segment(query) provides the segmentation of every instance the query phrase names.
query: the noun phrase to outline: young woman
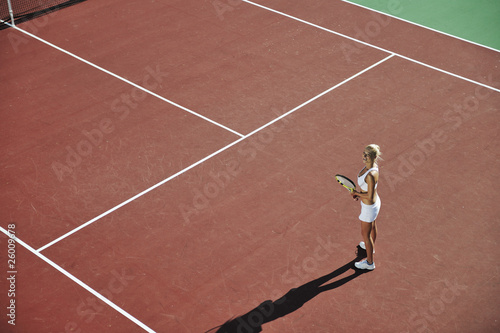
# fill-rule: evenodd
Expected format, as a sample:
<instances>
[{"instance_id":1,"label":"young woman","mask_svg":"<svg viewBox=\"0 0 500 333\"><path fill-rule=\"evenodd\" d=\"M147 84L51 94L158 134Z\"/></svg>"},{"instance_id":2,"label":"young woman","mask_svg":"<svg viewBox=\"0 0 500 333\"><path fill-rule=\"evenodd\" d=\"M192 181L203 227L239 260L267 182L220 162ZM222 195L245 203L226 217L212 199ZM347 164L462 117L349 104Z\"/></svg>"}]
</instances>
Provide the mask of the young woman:
<instances>
[{"instance_id":1,"label":"young woman","mask_svg":"<svg viewBox=\"0 0 500 333\"><path fill-rule=\"evenodd\" d=\"M374 245L377 235L376 219L380 210L381 205L381 201L377 193L377 185L379 177L379 172L377 162L380 158L381 154L380 147L374 144L370 144L364 149L363 156L363 160L365 167L358 173L358 184L362 191L354 191L351 193L354 199L361 199L361 213L359 217L361 221L361 232L363 240L360 244L361 248L366 249L367 253L367 259L354 264L359 269L364 269L373 270L375 266L373 255L375 254Z\"/></svg>"}]
</instances>

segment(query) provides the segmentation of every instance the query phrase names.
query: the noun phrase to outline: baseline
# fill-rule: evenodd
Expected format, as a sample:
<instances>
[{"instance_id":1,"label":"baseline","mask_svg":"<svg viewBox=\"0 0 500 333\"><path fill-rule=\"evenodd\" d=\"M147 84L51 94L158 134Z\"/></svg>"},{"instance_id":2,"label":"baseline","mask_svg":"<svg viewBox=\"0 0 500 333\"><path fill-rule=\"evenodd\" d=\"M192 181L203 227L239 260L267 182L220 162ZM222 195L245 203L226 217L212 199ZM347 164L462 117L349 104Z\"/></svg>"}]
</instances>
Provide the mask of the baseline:
<instances>
[{"instance_id":1,"label":"baseline","mask_svg":"<svg viewBox=\"0 0 500 333\"><path fill-rule=\"evenodd\" d=\"M108 305L146 331L150 333L156 333L154 331L143 323L127 312L103 296L86 284L71 274L48 258L43 255L24 242L20 239L16 237L15 239L17 244L19 244L42 260L54 268L86 290L91 293L100 300ZM10 238L10 236L7 230L0 226L0 231Z\"/></svg>"},{"instance_id":2,"label":"baseline","mask_svg":"<svg viewBox=\"0 0 500 333\"><path fill-rule=\"evenodd\" d=\"M253 2L248 0L241 0L244 2L278 14L314 27L325 31L348 39L379 50L382 51L393 54L399 57L404 59L435 70L458 78L493 90L500 92L500 89L495 88L474 80L465 77L436 67L417 60L383 48L346 35L310 22L274 9Z\"/></svg>"}]
</instances>

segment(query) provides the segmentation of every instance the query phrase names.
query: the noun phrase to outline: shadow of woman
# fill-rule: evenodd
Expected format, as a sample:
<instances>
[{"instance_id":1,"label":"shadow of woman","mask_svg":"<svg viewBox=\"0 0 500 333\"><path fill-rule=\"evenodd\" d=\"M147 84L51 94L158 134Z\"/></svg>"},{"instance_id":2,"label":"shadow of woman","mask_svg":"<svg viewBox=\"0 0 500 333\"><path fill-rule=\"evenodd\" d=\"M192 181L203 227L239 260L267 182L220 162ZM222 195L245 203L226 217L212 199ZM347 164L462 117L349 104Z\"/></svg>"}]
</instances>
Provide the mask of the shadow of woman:
<instances>
[{"instance_id":1,"label":"shadow of woman","mask_svg":"<svg viewBox=\"0 0 500 333\"><path fill-rule=\"evenodd\" d=\"M341 267L330 273L291 290L274 302L270 300L265 301L255 308L247 313L236 318L228 321L222 325L211 330L217 329L216 333L255 333L262 332L262 325L287 315L299 309L307 302L323 292L335 289L369 271L356 269L354 263L366 257L366 251L361 249L358 244L357 257ZM351 269L355 272L348 276L331 283L324 285L329 281Z\"/></svg>"}]
</instances>

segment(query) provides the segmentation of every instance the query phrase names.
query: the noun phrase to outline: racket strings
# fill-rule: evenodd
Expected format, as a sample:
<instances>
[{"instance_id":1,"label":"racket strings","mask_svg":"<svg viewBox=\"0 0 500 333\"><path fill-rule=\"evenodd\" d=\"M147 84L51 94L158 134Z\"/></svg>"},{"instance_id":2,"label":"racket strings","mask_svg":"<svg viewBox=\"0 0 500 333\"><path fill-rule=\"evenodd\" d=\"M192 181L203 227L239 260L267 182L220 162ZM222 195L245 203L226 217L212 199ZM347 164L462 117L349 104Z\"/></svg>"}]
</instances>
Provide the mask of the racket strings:
<instances>
[{"instance_id":1,"label":"racket strings","mask_svg":"<svg viewBox=\"0 0 500 333\"><path fill-rule=\"evenodd\" d=\"M343 176L339 176L341 175L337 176L337 180L342 184L349 187L354 188L356 187L354 183L350 180Z\"/></svg>"}]
</instances>

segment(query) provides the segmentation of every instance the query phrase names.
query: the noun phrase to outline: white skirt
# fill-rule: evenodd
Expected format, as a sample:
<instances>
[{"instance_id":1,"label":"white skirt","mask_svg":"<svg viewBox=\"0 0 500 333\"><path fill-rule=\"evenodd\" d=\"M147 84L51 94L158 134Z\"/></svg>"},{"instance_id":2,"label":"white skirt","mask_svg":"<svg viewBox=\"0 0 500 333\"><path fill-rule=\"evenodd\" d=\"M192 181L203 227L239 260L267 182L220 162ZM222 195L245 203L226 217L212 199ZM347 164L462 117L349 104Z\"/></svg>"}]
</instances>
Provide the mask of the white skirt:
<instances>
[{"instance_id":1,"label":"white skirt","mask_svg":"<svg viewBox=\"0 0 500 333\"><path fill-rule=\"evenodd\" d=\"M379 196L377 194L377 198L374 204L370 205L367 205L362 202L361 203L361 213L359 217L361 221L370 223L374 221L377 217L379 213L381 206L381 201Z\"/></svg>"}]
</instances>

